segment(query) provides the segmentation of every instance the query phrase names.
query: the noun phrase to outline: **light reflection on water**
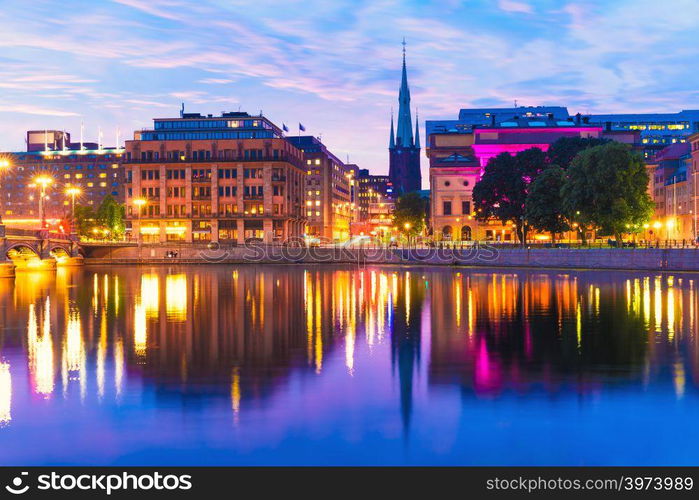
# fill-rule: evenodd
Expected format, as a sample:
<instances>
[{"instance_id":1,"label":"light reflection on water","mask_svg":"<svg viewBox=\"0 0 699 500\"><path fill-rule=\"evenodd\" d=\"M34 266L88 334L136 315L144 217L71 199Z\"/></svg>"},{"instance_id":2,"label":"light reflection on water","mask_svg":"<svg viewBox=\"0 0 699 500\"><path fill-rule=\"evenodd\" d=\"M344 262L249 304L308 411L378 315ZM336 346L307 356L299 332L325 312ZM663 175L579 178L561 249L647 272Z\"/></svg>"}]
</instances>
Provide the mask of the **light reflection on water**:
<instances>
[{"instance_id":1,"label":"light reflection on water","mask_svg":"<svg viewBox=\"0 0 699 500\"><path fill-rule=\"evenodd\" d=\"M0 440L3 444L2 464L190 464L208 463L233 464L591 464L696 463L697 367L697 275L612 272L494 271L455 269L261 266L221 267L59 269L57 273L21 273L13 280L0 280Z\"/></svg>"}]
</instances>

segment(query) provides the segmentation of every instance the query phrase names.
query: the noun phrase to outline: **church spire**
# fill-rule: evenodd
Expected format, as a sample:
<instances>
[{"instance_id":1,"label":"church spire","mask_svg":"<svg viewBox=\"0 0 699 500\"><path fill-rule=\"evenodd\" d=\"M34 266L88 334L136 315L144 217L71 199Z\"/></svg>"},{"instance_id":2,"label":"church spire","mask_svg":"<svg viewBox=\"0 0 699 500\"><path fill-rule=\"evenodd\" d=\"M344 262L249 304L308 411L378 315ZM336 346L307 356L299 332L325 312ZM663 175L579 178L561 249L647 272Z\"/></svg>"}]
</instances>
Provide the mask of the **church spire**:
<instances>
[{"instance_id":1,"label":"church spire","mask_svg":"<svg viewBox=\"0 0 699 500\"><path fill-rule=\"evenodd\" d=\"M403 38L403 55L402 78L399 94L399 105L397 131L396 140L397 144L407 148L413 146L412 123L410 111L410 92L408 84L407 75L406 62L405 57L406 53L405 49L406 43Z\"/></svg>"},{"instance_id":2,"label":"church spire","mask_svg":"<svg viewBox=\"0 0 699 500\"><path fill-rule=\"evenodd\" d=\"M418 115L418 111L416 107L416 115L415 128L414 147L418 149L420 148L419 123L418 125L419 120Z\"/></svg>"},{"instance_id":3,"label":"church spire","mask_svg":"<svg viewBox=\"0 0 699 500\"><path fill-rule=\"evenodd\" d=\"M391 111L391 121L390 136L389 149L391 149L395 148L395 140L394 127L393 112L393 108Z\"/></svg>"}]
</instances>

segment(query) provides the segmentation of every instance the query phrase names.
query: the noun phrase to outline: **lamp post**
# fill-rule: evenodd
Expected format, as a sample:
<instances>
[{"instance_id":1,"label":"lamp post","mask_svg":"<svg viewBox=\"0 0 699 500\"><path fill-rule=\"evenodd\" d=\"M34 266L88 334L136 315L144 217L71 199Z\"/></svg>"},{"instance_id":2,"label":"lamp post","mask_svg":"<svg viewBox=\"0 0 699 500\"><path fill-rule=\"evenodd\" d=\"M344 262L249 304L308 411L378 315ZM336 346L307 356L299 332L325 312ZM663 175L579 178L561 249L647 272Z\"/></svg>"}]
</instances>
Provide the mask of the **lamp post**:
<instances>
[{"instance_id":1,"label":"lamp post","mask_svg":"<svg viewBox=\"0 0 699 500\"><path fill-rule=\"evenodd\" d=\"M71 196L71 233L76 233L75 228L76 224L75 217L75 201L77 196L81 194L80 188L76 187L69 187L66 191L66 195Z\"/></svg>"},{"instance_id":2,"label":"lamp post","mask_svg":"<svg viewBox=\"0 0 699 500\"><path fill-rule=\"evenodd\" d=\"M141 212L141 208L148 202L143 198L135 198L132 202L137 208L137 217L139 221L137 236L137 241L140 246L141 240L141 230L140 226Z\"/></svg>"},{"instance_id":3,"label":"lamp post","mask_svg":"<svg viewBox=\"0 0 699 500\"><path fill-rule=\"evenodd\" d=\"M4 159L0 159L0 177L4 171L10 168L10 162L6 159L2 158ZM2 207L4 204L4 200L3 200L0 195L0 207L0 225L2 225Z\"/></svg>"},{"instance_id":4,"label":"lamp post","mask_svg":"<svg viewBox=\"0 0 699 500\"><path fill-rule=\"evenodd\" d=\"M34 184L40 188L39 205L39 212L40 224L42 231L45 227L45 212L44 199L46 195L46 188L52 184L53 180L50 176L42 175L34 179Z\"/></svg>"}]
</instances>

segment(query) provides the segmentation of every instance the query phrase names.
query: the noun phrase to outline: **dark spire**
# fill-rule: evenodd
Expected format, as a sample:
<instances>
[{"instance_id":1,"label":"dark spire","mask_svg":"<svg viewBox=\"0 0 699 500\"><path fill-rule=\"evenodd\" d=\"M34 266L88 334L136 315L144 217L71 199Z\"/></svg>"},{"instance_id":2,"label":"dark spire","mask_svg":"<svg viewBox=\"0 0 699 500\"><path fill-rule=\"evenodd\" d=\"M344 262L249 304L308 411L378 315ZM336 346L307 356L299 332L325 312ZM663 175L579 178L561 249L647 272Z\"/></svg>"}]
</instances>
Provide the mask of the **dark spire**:
<instances>
[{"instance_id":1,"label":"dark spire","mask_svg":"<svg viewBox=\"0 0 699 500\"><path fill-rule=\"evenodd\" d=\"M405 49L406 43L404 38L403 43L403 56L402 77L401 86L399 92L399 105L396 143L404 147L413 147L412 124L410 109L410 94L407 77L407 73L405 55Z\"/></svg>"},{"instance_id":2,"label":"dark spire","mask_svg":"<svg viewBox=\"0 0 699 500\"><path fill-rule=\"evenodd\" d=\"M418 111L416 107L416 115L415 130L414 147L418 149L420 148L420 143L418 119Z\"/></svg>"},{"instance_id":3,"label":"dark spire","mask_svg":"<svg viewBox=\"0 0 699 500\"><path fill-rule=\"evenodd\" d=\"M391 111L391 123L390 136L389 149L391 149L395 148L395 137L394 133L393 112L393 108Z\"/></svg>"}]
</instances>

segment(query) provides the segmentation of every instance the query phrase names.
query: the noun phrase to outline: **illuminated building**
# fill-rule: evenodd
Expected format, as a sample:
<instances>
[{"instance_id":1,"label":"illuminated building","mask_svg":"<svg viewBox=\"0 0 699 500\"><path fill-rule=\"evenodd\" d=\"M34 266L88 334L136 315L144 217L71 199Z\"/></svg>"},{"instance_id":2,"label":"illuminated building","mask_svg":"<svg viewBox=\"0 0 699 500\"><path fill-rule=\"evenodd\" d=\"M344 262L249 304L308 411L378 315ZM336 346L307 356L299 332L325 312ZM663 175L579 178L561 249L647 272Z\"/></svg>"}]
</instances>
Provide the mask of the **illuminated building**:
<instances>
[{"instance_id":1,"label":"illuminated building","mask_svg":"<svg viewBox=\"0 0 699 500\"><path fill-rule=\"evenodd\" d=\"M284 137L281 129L263 116L252 116L244 112L223 113L220 117L182 112L180 118L154 119L154 129L134 132L134 140L127 141L125 167L127 215L133 237L145 242L192 241L215 241L241 243L253 239L270 242L303 236L305 224L304 200L305 168L304 153Z\"/></svg>"},{"instance_id":2,"label":"illuminated building","mask_svg":"<svg viewBox=\"0 0 699 500\"><path fill-rule=\"evenodd\" d=\"M386 226L386 221L381 218L381 214L385 216L392 214L393 200L393 185L388 176L384 175L371 175L367 169L360 169L357 175L357 205L358 209L356 221L352 229L352 233L356 235L364 234L367 235L377 230L377 226L382 225Z\"/></svg>"},{"instance_id":3,"label":"illuminated building","mask_svg":"<svg viewBox=\"0 0 699 500\"><path fill-rule=\"evenodd\" d=\"M427 155L430 161L431 210L431 226L436 240L453 241L485 240L512 241L516 239L514 227L494 221L476 223L472 197L473 187L480 178L483 169L490 159L502 153L515 154L535 147L546 152L551 144L562 137L603 138L608 137L601 126L587 123L579 118L560 120L552 112L544 117L537 116L519 117L503 121L492 119L490 125L462 127L447 126L442 122L427 122ZM633 133L628 136L615 135L616 139L627 140L633 145L637 140L637 134Z\"/></svg>"},{"instance_id":4,"label":"illuminated building","mask_svg":"<svg viewBox=\"0 0 699 500\"><path fill-rule=\"evenodd\" d=\"M691 134L699 132L699 110L684 110L673 113L596 114L571 116L565 106L516 106L508 108L482 108L460 109L458 120L445 120L432 122L433 132L447 132L466 131L472 127L511 121L520 118L542 118L547 117L560 121L576 119L586 123L602 126L608 136L637 131L640 135L639 145L644 157L648 160L665 147L672 144L686 142ZM626 139L619 142L628 142Z\"/></svg>"},{"instance_id":5,"label":"illuminated building","mask_svg":"<svg viewBox=\"0 0 699 500\"><path fill-rule=\"evenodd\" d=\"M640 131L641 139L644 157L651 158L666 147L672 144L687 142L689 135L699 132L699 110L684 110L674 113L606 114L595 114L588 117L590 122L600 123L613 131Z\"/></svg>"},{"instance_id":6,"label":"illuminated building","mask_svg":"<svg viewBox=\"0 0 699 500\"><path fill-rule=\"evenodd\" d=\"M4 222L9 225L23 225L38 224L39 214L38 191L31 186L36 176L50 176L53 182L47 188L47 195L44 200L45 214L50 223L57 223L71 213L71 200L64 194L68 188L79 188L80 194L75 201L79 205L97 207L106 196L110 195L118 201L123 203L123 169L121 165L124 148L107 148L98 143L80 142L71 142L71 134L60 131L28 131L27 136L27 152L0 153L0 157L8 160L9 166L0 178L1 214Z\"/></svg>"},{"instance_id":7,"label":"illuminated building","mask_svg":"<svg viewBox=\"0 0 699 500\"><path fill-rule=\"evenodd\" d=\"M420 141L417 112L416 115L415 132L413 137L412 120L410 106L410 92L408 84L405 54L405 41L404 43L402 73L401 85L399 92L399 107L396 131L394 135L393 116L391 116L391 126L389 142L389 177L397 194L421 190L420 149Z\"/></svg>"},{"instance_id":8,"label":"illuminated building","mask_svg":"<svg viewBox=\"0 0 699 500\"><path fill-rule=\"evenodd\" d=\"M305 181L305 214L307 219L306 234L313 237L321 237L328 241L340 242L349 238L353 209L352 189L354 184L354 170L336 157L327 148L318 138L310 136L289 137L288 141L301 150L304 154L306 172Z\"/></svg>"},{"instance_id":9,"label":"illuminated building","mask_svg":"<svg viewBox=\"0 0 699 500\"><path fill-rule=\"evenodd\" d=\"M653 239L690 240L694 238L694 225L692 217L694 211L693 202L692 175L693 171L689 143L679 143L667 147L654 156L654 160L647 165L651 179L651 194L654 204L654 221L660 227L648 228Z\"/></svg>"}]
</instances>

